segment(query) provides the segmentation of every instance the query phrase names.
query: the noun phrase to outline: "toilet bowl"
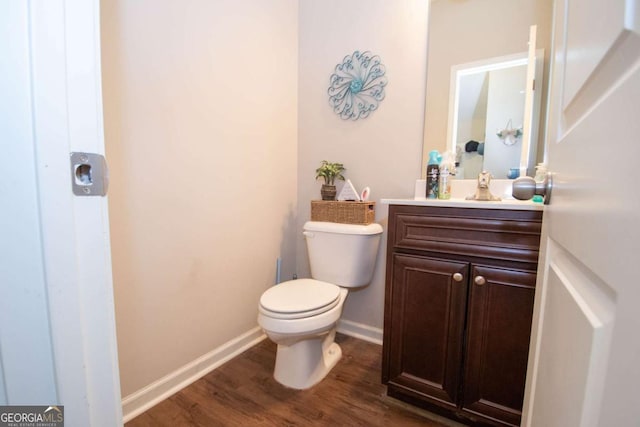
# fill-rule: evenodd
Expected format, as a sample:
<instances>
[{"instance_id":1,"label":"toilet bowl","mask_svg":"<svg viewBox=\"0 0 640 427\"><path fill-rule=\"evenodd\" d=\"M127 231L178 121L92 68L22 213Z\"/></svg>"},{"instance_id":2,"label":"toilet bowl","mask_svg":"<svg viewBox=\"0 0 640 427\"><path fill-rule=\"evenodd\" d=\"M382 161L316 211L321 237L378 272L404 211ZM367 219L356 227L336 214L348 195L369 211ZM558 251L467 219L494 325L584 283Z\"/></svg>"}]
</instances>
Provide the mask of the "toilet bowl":
<instances>
[{"instance_id":1,"label":"toilet bowl","mask_svg":"<svg viewBox=\"0 0 640 427\"><path fill-rule=\"evenodd\" d=\"M304 227L312 275L312 279L301 279L284 282L265 291L259 301L258 323L269 338L277 344L277 349L274 378L283 385L296 389L307 389L321 381L339 361L342 353L338 344L334 342L337 324L340 319L349 288L366 286L372 278L382 227L378 224L358 225L317 222L307 222Z\"/></svg>"},{"instance_id":2,"label":"toilet bowl","mask_svg":"<svg viewBox=\"0 0 640 427\"><path fill-rule=\"evenodd\" d=\"M274 378L282 384L295 389L306 389L320 382L341 358L341 349L334 341L337 323L341 315L348 291L331 284L311 279L300 279L294 281L284 282L262 294L259 310L258 322L271 340L278 344L274 374ZM276 302L276 294L283 295L294 288L303 292L309 291L302 305L306 310L290 310L293 304L287 304L289 309L285 309ZM335 289L335 298L327 302L329 296L333 296Z\"/></svg>"}]
</instances>

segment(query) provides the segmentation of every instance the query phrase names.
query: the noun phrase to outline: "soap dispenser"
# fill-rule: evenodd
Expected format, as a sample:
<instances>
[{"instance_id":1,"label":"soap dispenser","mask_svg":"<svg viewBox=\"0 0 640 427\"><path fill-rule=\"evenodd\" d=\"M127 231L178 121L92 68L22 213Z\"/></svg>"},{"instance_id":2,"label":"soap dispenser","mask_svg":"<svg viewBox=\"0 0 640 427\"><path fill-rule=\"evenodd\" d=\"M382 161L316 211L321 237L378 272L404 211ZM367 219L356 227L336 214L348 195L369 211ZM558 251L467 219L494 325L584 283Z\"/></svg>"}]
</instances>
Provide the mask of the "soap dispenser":
<instances>
[{"instance_id":1,"label":"soap dispenser","mask_svg":"<svg viewBox=\"0 0 640 427\"><path fill-rule=\"evenodd\" d=\"M439 168L441 157L437 150L432 150L429 154L429 159L426 172L426 198L430 199L434 199L438 198L438 193L439 175L440 171Z\"/></svg>"}]
</instances>

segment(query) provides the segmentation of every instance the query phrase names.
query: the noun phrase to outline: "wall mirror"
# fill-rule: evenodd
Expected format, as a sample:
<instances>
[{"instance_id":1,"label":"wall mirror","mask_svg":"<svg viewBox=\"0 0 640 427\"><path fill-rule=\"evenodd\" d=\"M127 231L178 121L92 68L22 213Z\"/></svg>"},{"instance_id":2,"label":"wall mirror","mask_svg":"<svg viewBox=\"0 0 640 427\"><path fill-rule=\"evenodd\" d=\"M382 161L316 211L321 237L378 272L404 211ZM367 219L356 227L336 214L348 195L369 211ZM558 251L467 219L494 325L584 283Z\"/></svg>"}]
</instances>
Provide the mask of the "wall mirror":
<instances>
[{"instance_id":1,"label":"wall mirror","mask_svg":"<svg viewBox=\"0 0 640 427\"><path fill-rule=\"evenodd\" d=\"M458 152L457 160L462 163L457 178L475 179L480 169L488 170L497 178L507 178L514 168L519 175L533 175L535 164L544 161L544 142L551 21L552 17L552 0L431 0L430 5L425 124L423 138L423 178L426 170L428 152L432 150ZM531 99L526 103L527 94L525 90L527 78L536 80L535 89L530 95ZM535 46L529 46L532 24L538 27L533 32ZM502 139L496 134L504 130ZM535 57L535 66L528 58ZM532 139L525 143L528 134ZM527 71L529 62L533 66ZM523 133L512 139L519 132Z\"/></svg>"}]
</instances>

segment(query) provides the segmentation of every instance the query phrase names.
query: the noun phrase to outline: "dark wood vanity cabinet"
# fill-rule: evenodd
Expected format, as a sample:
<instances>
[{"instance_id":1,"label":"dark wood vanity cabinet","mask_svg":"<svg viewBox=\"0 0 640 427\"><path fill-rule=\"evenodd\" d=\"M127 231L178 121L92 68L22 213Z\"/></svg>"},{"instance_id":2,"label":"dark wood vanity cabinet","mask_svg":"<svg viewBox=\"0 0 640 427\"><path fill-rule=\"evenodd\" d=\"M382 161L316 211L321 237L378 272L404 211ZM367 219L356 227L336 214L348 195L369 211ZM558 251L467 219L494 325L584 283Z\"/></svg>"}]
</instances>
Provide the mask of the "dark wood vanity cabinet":
<instances>
[{"instance_id":1,"label":"dark wood vanity cabinet","mask_svg":"<svg viewBox=\"0 0 640 427\"><path fill-rule=\"evenodd\" d=\"M542 211L390 205L388 237L383 358L383 381L387 386L388 395L471 424L506 425L520 425L531 326L542 215Z\"/></svg>"}]
</instances>

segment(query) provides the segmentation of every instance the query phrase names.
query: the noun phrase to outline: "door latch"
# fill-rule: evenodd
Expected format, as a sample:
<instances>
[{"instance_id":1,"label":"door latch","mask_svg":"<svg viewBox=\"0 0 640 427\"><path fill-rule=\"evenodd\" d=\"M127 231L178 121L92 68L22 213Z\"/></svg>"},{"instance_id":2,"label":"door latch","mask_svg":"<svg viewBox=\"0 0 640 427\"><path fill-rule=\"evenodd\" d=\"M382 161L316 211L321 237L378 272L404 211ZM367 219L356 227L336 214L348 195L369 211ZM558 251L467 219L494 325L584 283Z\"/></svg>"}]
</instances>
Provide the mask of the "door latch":
<instances>
[{"instance_id":1,"label":"door latch","mask_svg":"<svg viewBox=\"0 0 640 427\"><path fill-rule=\"evenodd\" d=\"M72 152L70 157L72 180L72 190L75 195L80 196L105 196L107 193L109 180L106 160L103 155L92 153Z\"/></svg>"}]
</instances>

